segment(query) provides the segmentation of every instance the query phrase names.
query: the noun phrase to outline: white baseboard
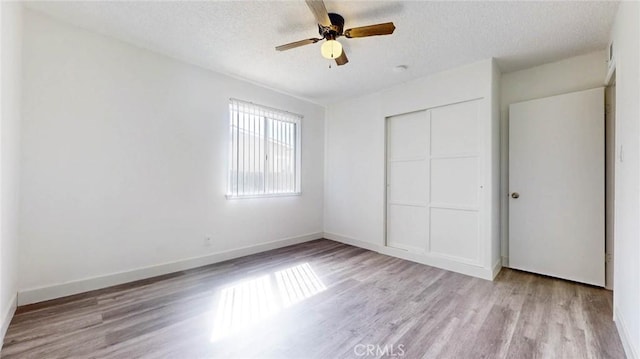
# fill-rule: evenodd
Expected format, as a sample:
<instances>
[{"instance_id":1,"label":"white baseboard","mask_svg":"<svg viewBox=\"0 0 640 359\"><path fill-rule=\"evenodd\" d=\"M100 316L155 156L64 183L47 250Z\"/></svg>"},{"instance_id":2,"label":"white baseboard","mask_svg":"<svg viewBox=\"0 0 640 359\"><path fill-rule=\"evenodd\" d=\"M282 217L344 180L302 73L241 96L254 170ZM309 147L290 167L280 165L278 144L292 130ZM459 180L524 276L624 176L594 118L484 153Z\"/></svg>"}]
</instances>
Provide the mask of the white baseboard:
<instances>
[{"instance_id":1,"label":"white baseboard","mask_svg":"<svg viewBox=\"0 0 640 359\"><path fill-rule=\"evenodd\" d=\"M640 359L638 355L638 348L634 347L634 343L628 332L627 328L624 321L616 308L614 311L614 318L613 318L617 328L619 336L623 345L627 359Z\"/></svg>"},{"instance_id":2,"label":"white baseboard","mask_svg":"<svg viewBox=\"0 0 640 359\"><path fill-rule=\"evenodd\" d=\"M502 268L502 261L500 257L494 264L492 270L492 280L495 279L495 278L501 270Z\"/></svg>"},{"instance_id":3,"label":"white baseboard","mask_svg":"<svg viewBox=\"0 0 640 359\"><path fill-rule=\"evenodd\" d=\"M4 338L10 323L16 310L17 306L17 295L14 294L5 313L3 313L1 325L0 330L0 350L2 347L4 342Z\"/></svg>"},{"instance_id":4,"label":"white baseboard","mask_svg":"<svg viewBox=\"0 0 640 359\"><path fill-rule=\"evenodd\" d=\"M487 268L477 265L458 262L441 256L426 254L419 254L395 248L393 248L367 242L339 234L324 232L324 238L331 239L339 242L374 251L387 255L419 263L483 279L491 280L495 277L494 272L496 268Z\"/></svg>"},{"instance_id":5,"label":"white baseboard","mask_svg":"<svg viewBox=\"0 0 640 359\"><path fill-rule=\"evenodd\" d=\"M324 232L324 238L332 240L357 247L366 249L377 252L381 251L383 246L364 241L359 240L346 236L334 233Z\"/></svg>"},{"instance_id":6,"label":"white baseboard","mask_svg":"<svg viewBox=\"0 0 640 359\"><path fill-rule=\"evenodd\" d=\"M204 256L189 258L177 261L110 274L42 287L23 289L18 292L17 305L24 305L62 297L121 284L180 271L207 265L257 253L292 245L323 238L323 232L317 232L298 236L285 238L256 245L243 247L231 250L209 254Z\"/></svg>"}]
</instances>

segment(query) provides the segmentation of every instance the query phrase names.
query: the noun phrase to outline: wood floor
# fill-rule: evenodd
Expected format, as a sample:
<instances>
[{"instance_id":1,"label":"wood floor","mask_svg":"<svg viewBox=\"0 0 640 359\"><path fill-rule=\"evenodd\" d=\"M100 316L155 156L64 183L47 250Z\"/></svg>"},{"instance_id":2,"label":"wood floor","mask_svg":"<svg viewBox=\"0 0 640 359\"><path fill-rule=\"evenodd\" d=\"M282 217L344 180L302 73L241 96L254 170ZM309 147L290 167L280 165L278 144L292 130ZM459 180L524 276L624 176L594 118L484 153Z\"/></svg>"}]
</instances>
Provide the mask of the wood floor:
<instances>
[{"instance_id":1,"label":"wood floor","mask_svg":"<svg viewBox=\"0 0 640 359\"><path fill-rule=\"evenodd\" d=\"M329 358L624 358L622 346L612 319L612 293L603 289L506 269L492 282L466 276L326 240L319 240L161 277L19 308L8 330L1 353L2 358Z\"/></svg>"}]
</instances>

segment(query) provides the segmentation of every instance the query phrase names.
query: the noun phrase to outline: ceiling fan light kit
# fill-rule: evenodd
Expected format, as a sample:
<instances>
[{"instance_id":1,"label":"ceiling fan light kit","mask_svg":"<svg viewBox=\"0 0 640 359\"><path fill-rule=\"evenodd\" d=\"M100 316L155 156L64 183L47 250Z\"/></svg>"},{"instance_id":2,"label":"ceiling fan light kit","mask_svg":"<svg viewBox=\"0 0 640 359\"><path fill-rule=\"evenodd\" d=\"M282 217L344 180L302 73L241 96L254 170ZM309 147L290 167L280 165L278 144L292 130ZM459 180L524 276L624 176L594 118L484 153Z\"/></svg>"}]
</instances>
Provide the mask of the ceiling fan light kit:
<instances>
[{"instance_id":1,"label":"ceiling fan light kit","mask_svg":"<svg viewBox=\"0 0 640 359\"><path fill-rule=\"evenodd\" d=\"M324 58L328 59L333 60L340 56L342 53L342 46L339 41L333 40L328 40L322 44L321 49L321 53Z\"/></svg>"},{"instance_id":2,"label":"ceiling fan light kit","mask_svg":"<svg viewBox=\"0 0 640 359\"><path fill-rule=\"evenodd\" d=\"M283 51L309 44L313 44L323 40L325 40L321 47L321 53L323 57L331 60L335 60L338 66L344 65L349 61L345 53L341 43L335 39L341 36L348 38L364 37L393 34L396 26L391 22L343 30L344 26L344 19L341 15L327 12L324 2L321 0L306 0L307 5L313 14L318 24L318 31L322 38L311 38L275 47L277 51Z\"/></svg>"}]
</instances>

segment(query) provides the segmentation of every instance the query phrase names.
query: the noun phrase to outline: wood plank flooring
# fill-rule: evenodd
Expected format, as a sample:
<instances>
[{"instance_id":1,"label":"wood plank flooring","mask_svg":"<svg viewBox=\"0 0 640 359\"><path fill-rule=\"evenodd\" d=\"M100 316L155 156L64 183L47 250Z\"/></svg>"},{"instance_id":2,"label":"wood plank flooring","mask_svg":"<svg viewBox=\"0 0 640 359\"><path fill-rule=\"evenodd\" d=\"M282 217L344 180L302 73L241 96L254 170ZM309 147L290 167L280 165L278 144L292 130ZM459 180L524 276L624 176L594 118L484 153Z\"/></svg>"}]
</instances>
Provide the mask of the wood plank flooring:
<instances>
[{"instance_id":1,"label":"wood plank flooring","mask_svg":"<svg viewBox=\"0 0 640 359\"><path fill-rule=\"evenodd\" d=\"M494 283L391 257L327 240L317 240L191 270L19 308L8 330L1 353L2 358L356 358L392 357L411 358L624 358L622 346L612 319L612 293L602 289L503 268Z\"/></svg>"}]
</instances>

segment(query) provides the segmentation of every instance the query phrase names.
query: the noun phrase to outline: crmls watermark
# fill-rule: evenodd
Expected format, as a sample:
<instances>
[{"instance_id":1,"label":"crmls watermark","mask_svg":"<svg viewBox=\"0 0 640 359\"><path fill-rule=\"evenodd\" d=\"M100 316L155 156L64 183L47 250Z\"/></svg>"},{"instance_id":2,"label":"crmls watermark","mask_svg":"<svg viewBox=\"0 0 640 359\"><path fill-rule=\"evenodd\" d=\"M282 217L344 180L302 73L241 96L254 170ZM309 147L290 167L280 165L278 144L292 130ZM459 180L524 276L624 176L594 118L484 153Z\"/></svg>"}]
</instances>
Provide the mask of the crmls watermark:
<instances>
[{"instance_id":1,"label":"crmls watermark","mask_svg":"<svg viewBox=\"0 0 640 359\"><path fill-rule=\"evenodd\" d=\"M356 344L353 350L355 355L359 357L369 357L367 356L376 357L384 356L389 357L403 357L405 354L405 349L404 344L395 345L393 344L387 344L383 345L375 344Z\"/></svg>"}]
</instances>

